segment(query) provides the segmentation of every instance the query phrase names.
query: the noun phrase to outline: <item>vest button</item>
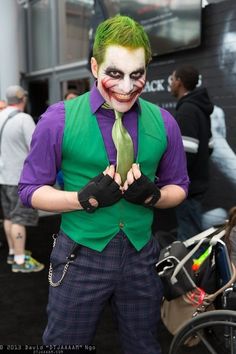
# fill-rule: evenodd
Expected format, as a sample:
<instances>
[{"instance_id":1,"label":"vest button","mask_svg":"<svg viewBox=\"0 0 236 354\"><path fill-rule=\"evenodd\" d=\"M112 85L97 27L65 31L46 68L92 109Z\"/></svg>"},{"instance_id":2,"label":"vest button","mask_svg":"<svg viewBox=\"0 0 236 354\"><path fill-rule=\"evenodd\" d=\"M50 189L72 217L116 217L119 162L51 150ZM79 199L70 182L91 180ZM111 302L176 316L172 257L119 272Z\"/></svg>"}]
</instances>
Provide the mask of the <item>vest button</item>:
<instances>
[{"instance_id":1,"label":"vest button","mask_svg":"<svg viewBox=\"0 0 236 354\"><path fill-rule=\"evenodd\" d=\"M121 223L120 221L119 226L121 229L124 227L124 223Z\"/></svg>"}]
</instances>

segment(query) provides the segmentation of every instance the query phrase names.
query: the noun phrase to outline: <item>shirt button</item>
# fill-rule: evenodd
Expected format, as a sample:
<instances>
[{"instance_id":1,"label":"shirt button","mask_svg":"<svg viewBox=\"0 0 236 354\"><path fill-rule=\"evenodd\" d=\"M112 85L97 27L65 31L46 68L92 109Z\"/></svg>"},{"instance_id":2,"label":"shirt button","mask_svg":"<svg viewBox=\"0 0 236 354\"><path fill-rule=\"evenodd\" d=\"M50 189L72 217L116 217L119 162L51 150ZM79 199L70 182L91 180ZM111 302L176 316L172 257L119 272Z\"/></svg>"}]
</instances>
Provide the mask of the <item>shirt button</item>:
<instances>
[{"instance_id":1,"label":"shirt button","mask_svg":"<svg viewBox=\"0 0 236 354\"><path fill-rule=\"evenodd\" d=\"M121 223L120 221L119 226L121 229L124 227L124 223Z\"/></svg>"}]
</instances>

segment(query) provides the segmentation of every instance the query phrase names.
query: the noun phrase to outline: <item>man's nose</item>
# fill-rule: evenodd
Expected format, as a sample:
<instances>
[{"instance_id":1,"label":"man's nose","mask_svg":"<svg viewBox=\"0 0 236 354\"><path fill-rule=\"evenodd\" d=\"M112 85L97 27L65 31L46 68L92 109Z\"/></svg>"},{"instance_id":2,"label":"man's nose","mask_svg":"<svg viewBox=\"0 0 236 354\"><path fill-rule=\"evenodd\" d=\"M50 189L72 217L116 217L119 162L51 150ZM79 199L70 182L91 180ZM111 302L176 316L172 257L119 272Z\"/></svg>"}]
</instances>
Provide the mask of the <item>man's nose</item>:
<instances>
[{"instance_id":1,"label":"man's nose","mask_svg":"<svg viewBox=\"0 0 236 354\"><path fill-rule=\"evenodd\" d=\"M133 87L133 82L129 77L125 77L122 81L121 88L123 92L127 94L128 93L132 91Z\"/></svg>"}]
</instances>

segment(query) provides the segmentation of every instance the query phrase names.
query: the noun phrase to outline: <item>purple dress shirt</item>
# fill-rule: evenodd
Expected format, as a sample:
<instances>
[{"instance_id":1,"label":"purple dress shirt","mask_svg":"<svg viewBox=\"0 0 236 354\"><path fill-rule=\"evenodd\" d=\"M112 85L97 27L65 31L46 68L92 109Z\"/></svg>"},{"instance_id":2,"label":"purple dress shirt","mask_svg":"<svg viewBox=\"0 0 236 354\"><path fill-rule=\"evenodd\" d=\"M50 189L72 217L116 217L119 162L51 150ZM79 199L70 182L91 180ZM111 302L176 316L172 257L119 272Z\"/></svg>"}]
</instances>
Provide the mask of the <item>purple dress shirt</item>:
<instances>
[{"instance_id":1,"label":"purple dress shirt","mask_svg":"<svg viewBox=\"0 0 236 354\"><path fill-rule=\"evenodd\" d=\"M25 161L19 184L19 191L20 197L24 205L31 207L31 197L35 190L44 185L54 185L55 183L57 174L61 167L61 156L62 144L65 121L65 113L64 102L61 101L48 108L39 121L34 132L31 143L31 149L29 154ZM183 188L187 194L189 181L187 173L185 152L184 152L180 130L175 120L170 113L163 109L161 111L167 135L167 149L161 160L157 169L157 185L160 187L170 184L174 184ZM113 142L111 133L115 118L113 110L101 108L104 100L94 83L90 96L90 103L92 111L96 116L103 138L108 155L111 164L115 164L116 158L116 150ZM137 133L138 111L141 108L137 102L123 117L123 124L129 132L132 138L134 145L135 157L137 154L138 138Z\"/></svg>"}]
</instances>

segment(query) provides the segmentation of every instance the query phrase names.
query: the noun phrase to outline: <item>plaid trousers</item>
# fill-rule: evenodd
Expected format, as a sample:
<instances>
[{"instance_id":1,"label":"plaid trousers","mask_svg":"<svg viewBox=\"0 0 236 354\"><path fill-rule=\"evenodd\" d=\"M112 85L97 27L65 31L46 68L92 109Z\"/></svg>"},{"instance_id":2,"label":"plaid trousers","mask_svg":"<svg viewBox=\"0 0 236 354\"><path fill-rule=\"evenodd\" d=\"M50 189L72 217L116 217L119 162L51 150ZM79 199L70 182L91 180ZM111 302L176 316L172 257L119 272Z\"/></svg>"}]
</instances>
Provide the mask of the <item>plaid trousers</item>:
<instances>
[{"instance_id":1,"label":"plaid trousers","mask_svg":"<svg viewBox=\"0 0 236 354\"><path fill-rule=\"evenodd\" d=\"M107 302L111 302L117 321L123 354L161 354L160 346L157 340L158 323L160 319L160 304L162 296L162 284L154 269L154 265L157 261L159 253L159 246L157 240L152 237L146 246L138 252L133 246L122 231L112 239L102 252L95 251L83 246L79 249L76 259L71 263L63 280L59 286L49 288L49 297L47 309L48 321L43 337L44 344L93 344L98 322ZM74 241L60 231L51 254L51 262L53 269L53 281L56 282L61 276L68 256L75 245Z\"/></svg>"}]
</instances>

